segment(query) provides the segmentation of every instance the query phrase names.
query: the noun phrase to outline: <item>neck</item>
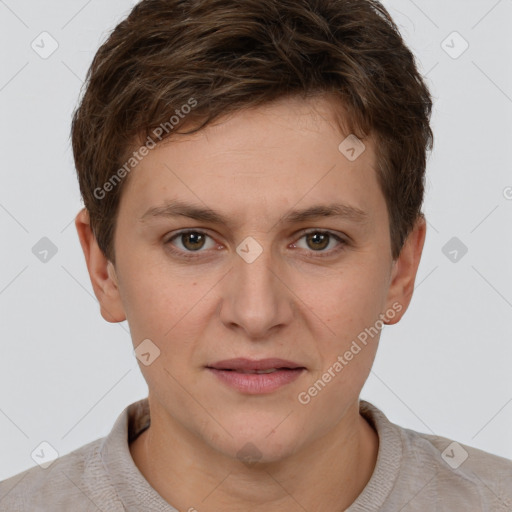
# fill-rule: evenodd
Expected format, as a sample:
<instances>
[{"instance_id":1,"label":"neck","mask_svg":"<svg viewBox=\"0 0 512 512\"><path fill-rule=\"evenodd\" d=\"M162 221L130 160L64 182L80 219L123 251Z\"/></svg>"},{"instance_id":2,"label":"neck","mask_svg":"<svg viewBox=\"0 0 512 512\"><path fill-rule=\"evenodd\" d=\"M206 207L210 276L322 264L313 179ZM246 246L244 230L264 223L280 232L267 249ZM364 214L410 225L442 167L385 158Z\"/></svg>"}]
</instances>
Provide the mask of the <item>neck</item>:
<instances>
[{"instance_id":1,"label":"neck","mask_svg":"<svg viewBox=\"0 0 512 512\"><path fill-rule=\"evenodd\" d=\"M204 512L249 510L257 512L342 511L350 506L368 483L376 463L379 442L376 432L359 413L357 401L347 412L337 426L293 455L277 462L261 464L244 464L213 449L192 433L188 432L161 413L157 405L150 402L151 424L130 446L131 455L136 465L149 483L166 501L179 510ZM175 442L169 443L169 439L180 439L179 443Z\"/></svg>"}]
</instances>

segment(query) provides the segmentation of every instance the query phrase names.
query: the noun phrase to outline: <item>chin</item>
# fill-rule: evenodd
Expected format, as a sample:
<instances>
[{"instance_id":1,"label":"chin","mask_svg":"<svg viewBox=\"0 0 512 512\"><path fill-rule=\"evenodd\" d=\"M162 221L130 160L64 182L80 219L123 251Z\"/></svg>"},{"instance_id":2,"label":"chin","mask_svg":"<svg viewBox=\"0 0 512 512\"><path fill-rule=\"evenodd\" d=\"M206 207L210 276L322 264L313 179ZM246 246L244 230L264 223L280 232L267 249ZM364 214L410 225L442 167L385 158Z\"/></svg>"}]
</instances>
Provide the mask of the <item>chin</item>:
<instances>
[{"instance_id":1,"label":"chin","mask_svg":"<svg viewBox=\"0 0 512 512\"><path fill-rule=\"evenodd\" d=\"M235 446L231 446L228 455L232 458L238 460L248 467L257 467L266 464L275 464L289 457L295 453L296 449L296 445L290 444L290 440L279 440L269 441L267 440L253 441L247 439L243 440L241 438Z\"/></svg>"},{"instance_id":2,"label":"chin","mask_svg":"<svg viewBox=\"0 0 512 512\"><path fill-rule=\"evenodd\" d=\"M239 425L235 422L230 422L232 437L223 432L223 436L210 442L216 450L233 459L237 459L249 466L278 462L294 454L304 440L299 439L299 432L295 429L279 425L281 418L273 423L273 427L269 427L267 422L259 423L257 419L248 427L246 418L243 425Z\"/></svg>"}]
</instances>

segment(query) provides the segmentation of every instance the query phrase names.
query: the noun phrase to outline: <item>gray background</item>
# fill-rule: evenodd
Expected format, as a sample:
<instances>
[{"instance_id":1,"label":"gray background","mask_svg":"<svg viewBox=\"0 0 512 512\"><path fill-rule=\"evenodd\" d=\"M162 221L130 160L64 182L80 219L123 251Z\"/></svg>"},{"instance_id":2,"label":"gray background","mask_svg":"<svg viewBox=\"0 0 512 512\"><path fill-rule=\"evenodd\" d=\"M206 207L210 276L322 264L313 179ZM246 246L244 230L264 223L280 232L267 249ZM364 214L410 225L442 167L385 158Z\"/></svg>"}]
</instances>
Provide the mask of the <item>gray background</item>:
<instances>
[{"instance_id":1,"label":"gray background","mask_svg":"<svg viewBox=\"0 0 512 512\"><path fill-rule=\"evenodd\" d=\"M427 196L424 210L430 223L413 302L402 322L383 331L377 360L361 396L382 408L391 421L415 430L441 435L512 459L512 343L512 171L511 167L512 103L512 0L401 1L385 2L428 80L435 102L433 121L435 147L428 164ZM70 120L87 68L105 35L126 15L134 1L69 0L65 1L0 0L0 142L1 147L0 204L1 261L0 272L0 480L36 464L30 454L45 440L62 455L108 433L122 408L148 393L134 357L126 323L113 325L101 319L72 220L81 206L69 142ZM47 237L58 251L41 260L49 243L40 239ZM47 59L39 55L52 49L53 39L59 46ZM465 39L470 47L461 55Z\"/></svg>"}]
</instances>

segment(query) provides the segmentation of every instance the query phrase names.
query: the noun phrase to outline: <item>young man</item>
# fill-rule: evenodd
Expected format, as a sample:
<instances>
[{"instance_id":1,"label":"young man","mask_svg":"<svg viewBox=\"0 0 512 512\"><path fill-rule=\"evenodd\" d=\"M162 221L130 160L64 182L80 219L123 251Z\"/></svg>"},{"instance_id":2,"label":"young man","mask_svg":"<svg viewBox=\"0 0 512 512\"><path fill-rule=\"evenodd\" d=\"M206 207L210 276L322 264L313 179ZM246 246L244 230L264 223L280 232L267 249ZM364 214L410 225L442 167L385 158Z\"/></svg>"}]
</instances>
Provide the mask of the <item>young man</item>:
<instances>
[{"instance_id":1,"label":"young man","mask_svg":"<svg viewBox=\"0 0 512 512\"><path fill-rule=\"evenodd\" d=\"M149 397L125 408L109 435L56 460L48 469L34 468L1 483L0 511L267 511L512 511L512 462L444 438L415 432L390 423L380 409L358 398L373 363L382 326L399 322L410 302L425 237L425 220L421 210L427 150L432 149L431 98L410 54L384 7L372 0L145 0L116 28L94 58L85 92L73 121L73 150L85 207L76 217L76 226L102 316L109 322L128 321L139 365L148 384Z\"/></svg>"}]
</instances>

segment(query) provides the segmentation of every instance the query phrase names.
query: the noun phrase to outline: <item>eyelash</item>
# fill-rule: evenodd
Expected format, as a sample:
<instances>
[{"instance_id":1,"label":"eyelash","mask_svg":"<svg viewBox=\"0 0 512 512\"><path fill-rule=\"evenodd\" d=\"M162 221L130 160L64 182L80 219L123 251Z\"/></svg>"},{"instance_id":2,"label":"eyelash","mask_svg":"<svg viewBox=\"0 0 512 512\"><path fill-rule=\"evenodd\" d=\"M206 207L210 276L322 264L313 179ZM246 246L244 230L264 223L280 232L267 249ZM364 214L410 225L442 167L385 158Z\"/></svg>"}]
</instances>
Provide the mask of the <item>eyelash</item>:
<instances>
[{"instance_id":1,"label":"eyelash","mask_svg":"<svg viewBox=\"0 0 512 512\"><path fill-rule=\"evenodd\" d=\"M338 253L348 245L347 241L334 233L330 231L315 229L313 229L302 233L298 240L299 240L310 234L317 234L328 235L336 240L340 244L337 248L327 252L323 251L308 251L314 254L307 257L317 258L328 257ZM194 251L184 251L174 248L171 242L183 235L193 233L200 234L212 238L212 237L205 232L197 229L189 229L187 230L181 231L175 234L165 242L165 245L169 247L170 252L180 257L187 259L194 259L200 257L200 252L206 252L202 250Z\"/></svg>"}]
</instances>

